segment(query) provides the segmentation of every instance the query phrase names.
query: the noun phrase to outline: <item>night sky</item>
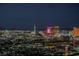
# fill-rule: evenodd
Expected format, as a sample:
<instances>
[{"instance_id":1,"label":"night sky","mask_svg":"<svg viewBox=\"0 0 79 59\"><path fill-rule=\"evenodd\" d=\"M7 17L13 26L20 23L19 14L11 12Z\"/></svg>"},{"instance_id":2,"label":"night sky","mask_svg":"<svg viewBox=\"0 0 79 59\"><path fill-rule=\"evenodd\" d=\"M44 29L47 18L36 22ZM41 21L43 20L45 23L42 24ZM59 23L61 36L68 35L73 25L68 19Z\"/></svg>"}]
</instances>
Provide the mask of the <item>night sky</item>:
<instances>
[{"instance_id":1,"label":"night sky","mask_svg":"<svg viewBox=\"0 0 79 59\"><path fill-rule=\"evenodd\" d=\"M52 3L50 4L51 3L44 4L36 3L38 4L32 3L34 4L24 3L25 4L21 3L15 3L17 4L11 3L4 4L6 3L2 4L4 3L0 4L0 28L13 29L31 29L33 28L33 24L36 24L38 28L38 29L42 29L48 26L52 26L57 25L61 27L62 28L72 28L74 26L79 26L79 4L76 4L72 3L74 4L70 4L64 3L66 4L62 3L64 4L59 3L61 4Z\"/></svg>"}]
</instances>

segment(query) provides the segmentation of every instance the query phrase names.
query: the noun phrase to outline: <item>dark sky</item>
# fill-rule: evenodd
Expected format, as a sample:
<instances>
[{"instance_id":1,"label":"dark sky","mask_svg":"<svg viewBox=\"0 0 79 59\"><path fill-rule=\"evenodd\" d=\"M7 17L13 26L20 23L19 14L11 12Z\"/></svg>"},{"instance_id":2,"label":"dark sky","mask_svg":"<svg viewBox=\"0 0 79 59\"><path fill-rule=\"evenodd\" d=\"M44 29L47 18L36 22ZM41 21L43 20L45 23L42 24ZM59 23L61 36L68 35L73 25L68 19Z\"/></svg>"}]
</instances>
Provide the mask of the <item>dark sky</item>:
<instances>
[{"instance_id":1,"label":"dark sky","mask_svg":"<svg viewBox=\"0 0 79 59\"><path fill-rule=\"evenodd\" d=\"M62 3L64 4L59 3L61 4L52 3L50 4L51 3L47 4L49 3L45 4L39 4L41 3L37 4L39 3L36 4L32 3L34 4L30 4L24 3L26 4L19 3L13 4L15 3L8 3L10 4L6 3L8 4L3 3L5 4L0 4L0 27L8 29L16 28L17 29L31 29L33 28L33 24L37 24L37 27L40 29L47 27L45 26L50 26L50 25L54 26L55 25L59 25L62 29L63 27L68 28L70 28L74 26L79 26L79 4L76 4L72 3L74 4L70 4L64 3L66 4Z\"/></svg>"}]
</instances>

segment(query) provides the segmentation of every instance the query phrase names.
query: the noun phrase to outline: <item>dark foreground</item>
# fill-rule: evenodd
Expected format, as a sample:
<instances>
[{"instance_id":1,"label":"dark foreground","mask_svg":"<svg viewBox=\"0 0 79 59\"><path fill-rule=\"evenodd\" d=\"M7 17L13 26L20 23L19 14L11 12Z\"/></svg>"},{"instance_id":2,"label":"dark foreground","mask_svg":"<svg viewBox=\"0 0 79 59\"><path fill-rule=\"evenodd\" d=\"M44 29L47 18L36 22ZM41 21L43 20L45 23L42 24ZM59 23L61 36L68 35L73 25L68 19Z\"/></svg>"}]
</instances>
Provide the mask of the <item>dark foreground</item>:
<instances>
[{"instance_id":1,"label":"dark foreground","mask_svg":"<svg viewBox=\"0 0 79 59\"><path fill-rule=\"evenodd\" d=\"M71 55L76 56L74 55L79 55L79 52L76 50L71 47L73 46L69 46L68 50L65 50L65 45L68 44L66 45L71 44L72 45L69 40L65 41L57 40L58 41L54 40L50 40L46 41L42 39L37 40L36 38L36 40L32 40L20 39L8 39L6 40L0 39L0 56L58 56Z\"/></svg>"}]
</instances>

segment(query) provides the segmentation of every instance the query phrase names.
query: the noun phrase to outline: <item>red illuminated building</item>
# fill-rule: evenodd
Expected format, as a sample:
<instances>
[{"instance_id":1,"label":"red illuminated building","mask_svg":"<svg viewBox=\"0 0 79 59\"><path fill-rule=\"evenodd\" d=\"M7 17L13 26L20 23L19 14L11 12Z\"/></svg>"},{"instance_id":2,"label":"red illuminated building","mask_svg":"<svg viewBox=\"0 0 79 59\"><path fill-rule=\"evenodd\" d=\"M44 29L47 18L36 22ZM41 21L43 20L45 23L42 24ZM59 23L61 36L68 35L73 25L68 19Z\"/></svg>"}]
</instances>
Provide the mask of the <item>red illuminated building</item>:
<instances>
[{"instance_id":1,"label":"red illuminated building","mask_svg":"<svg viewBox=\"0 0 79 59\"><path fill-rule=\"evenodd\" d=\"M44 30L45 35L49 36L53 36L59 29L59 26L55 26L53 27L47 27L45 31Z\"/></svg>"}]
</instances>

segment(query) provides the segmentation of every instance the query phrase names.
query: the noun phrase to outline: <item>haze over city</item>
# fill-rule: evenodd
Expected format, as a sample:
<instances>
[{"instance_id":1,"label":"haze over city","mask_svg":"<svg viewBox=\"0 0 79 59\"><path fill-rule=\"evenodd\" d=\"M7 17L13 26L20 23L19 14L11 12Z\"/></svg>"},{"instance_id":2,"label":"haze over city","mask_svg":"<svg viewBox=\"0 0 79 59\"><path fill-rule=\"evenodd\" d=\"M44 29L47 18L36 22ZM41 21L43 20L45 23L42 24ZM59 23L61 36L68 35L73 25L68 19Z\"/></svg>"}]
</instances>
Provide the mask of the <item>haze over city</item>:
<instances>
[{"instance_id":1,"label":"haze over city","mask_svg":"<svg viewBox=\"0 0 79 59\"><path fill-rule=\"evenodd\" d=\"M23 4L18 3L20 4L16 3L18 4L12 4L8 3L10 4L0 4L0 27L8 29L16 28L17 29L31 29L33 28L33 24L36 24L38 28L38 29L42 29L46 27L46 26L50 26L50 25L52 26L57 25L61 27L61 28L65 28L63 27L67 28L71 28L75 26L79 26L79 4L71 4L73 3L69 4L65 3L66 4L60 4L62 3L58 4L54 3L48 4L49 3L42 4L38 3L40 4L28 4L30 3L26 4L27 3Z\"/></svg>"}]
</instances>

